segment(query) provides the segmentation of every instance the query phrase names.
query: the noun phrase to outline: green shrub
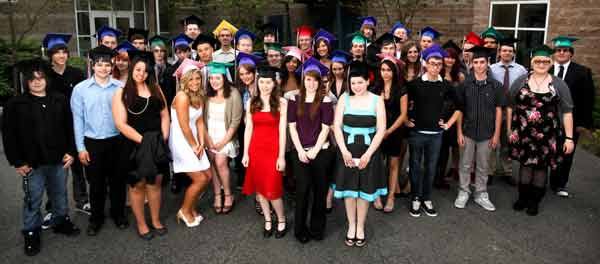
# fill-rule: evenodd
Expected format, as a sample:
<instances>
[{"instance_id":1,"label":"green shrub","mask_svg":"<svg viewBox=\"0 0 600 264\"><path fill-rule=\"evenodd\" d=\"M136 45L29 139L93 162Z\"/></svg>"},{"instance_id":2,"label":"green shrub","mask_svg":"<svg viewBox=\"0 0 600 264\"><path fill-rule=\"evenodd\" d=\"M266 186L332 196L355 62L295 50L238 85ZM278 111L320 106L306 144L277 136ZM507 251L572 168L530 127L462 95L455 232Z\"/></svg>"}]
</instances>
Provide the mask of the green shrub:
<instances>
[{"instance_id":1,"label":"green shrub","mask_svg":"<svg viewBox=\"0 0 600 264\"><path fill-rule=\"evenodd\" d=\"M9 96L14 95L13 83L12 76L12 72L13 66L11 62L11 44L0 38L0 97L5 97ZM26 39L16 48L17 52L17 61L29 59L35 57L41 56L40 44L39 40Z\"/></svg>"}]
</instances>

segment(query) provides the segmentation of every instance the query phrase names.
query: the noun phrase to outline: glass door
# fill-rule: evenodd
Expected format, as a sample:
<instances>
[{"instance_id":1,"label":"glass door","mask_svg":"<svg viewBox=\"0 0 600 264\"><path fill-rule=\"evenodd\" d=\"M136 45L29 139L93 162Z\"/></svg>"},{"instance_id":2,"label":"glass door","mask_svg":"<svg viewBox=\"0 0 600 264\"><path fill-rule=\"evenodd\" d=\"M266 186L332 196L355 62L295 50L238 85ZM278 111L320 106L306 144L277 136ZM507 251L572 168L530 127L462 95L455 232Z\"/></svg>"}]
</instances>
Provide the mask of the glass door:
<instances>
[{"instance_id":1,"label":"glass door","mask_svg":"<svg viewBox=\"0 0 600 264\"><path fill-rule=\"evenodd\" d=\"M97 31L103 26L107 26L118 29L123 33L117 42L125 41L127 38L126 34L129 28L134 26L133 12L121 11L92 11L90 14L90 31L95 41L92 41L92 47L96 47L98 40L94 38Z\"/></svg>"}]
</instances>

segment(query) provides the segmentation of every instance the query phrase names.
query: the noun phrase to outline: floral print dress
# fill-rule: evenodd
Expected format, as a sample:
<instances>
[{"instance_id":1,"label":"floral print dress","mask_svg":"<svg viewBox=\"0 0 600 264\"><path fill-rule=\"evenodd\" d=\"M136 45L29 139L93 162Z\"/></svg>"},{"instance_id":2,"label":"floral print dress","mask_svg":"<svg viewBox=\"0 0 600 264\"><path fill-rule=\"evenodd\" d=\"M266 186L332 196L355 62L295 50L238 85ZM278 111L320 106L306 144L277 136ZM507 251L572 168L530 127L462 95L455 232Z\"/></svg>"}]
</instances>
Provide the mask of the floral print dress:
<instances>
[{"instance_id":1,"label":"floral print dress","mask_svg":"<svg viewBox=\"0 0 600 264\"><path fill-rule=\"evenodd\" d=\"M560 103L560 98L550 83L550 92L544 93L535 93L530 89L527 80L524 85L513 97L512 131L509 136L510 150L510 155L512 159L519 161L522 165L537 168L545 168L549 166L553 169L563 160L558 149L557 142L558 138L562 136L562 128L560 124L558 107Z\"/></svg>"}]
</instances>

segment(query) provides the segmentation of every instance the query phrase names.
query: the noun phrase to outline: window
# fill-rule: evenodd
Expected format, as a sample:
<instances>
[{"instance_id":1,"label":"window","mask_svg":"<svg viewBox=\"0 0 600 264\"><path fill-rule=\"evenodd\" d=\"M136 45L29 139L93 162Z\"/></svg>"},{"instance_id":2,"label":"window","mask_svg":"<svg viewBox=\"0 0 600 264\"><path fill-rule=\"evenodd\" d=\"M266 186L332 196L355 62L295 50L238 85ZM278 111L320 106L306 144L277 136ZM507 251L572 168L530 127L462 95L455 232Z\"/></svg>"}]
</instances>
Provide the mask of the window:
<instances>
[{"instance_id":1,"label":"window","mask_svg":"<svg viewBox=\"0 0 600 264\"><path fill-rule=\"evenodd\" d=\"M499 1L492 1L490 7L490 12L489 25L494 27L499 31L506 36L512 36L520 40L517 47L516 61L526 67L529 67L529 51L533 48L546 42L547 35L549 8L549 1L543 0Z\"/></svg>"},{"instance_id":2,"label":"window","mask_svg":"<svg viewBox=\"0 0 600 264\"><path fill-rule=\"evenodd\" d=\"M109 26L121 30L124 34L120 37L119 42L125 40L127 31L129 27L146 28L147 23L146 10L146 1L142 0L74 0L76 31L76 38L79 56L85 56L90 49L95 47L97 42L95 36L96 30L103 26Z\"/></svg>"}]
</instances>

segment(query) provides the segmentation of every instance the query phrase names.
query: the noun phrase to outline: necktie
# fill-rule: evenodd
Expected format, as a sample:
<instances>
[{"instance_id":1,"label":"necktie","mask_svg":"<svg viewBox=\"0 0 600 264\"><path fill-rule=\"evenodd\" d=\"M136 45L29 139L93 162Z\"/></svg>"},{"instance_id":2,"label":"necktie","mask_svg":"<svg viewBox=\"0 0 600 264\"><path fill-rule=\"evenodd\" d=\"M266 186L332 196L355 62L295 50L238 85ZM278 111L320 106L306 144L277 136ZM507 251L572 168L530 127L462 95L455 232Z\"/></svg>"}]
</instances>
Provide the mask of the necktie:
<instances>
[{"instance_id":1,"label":"necktie","mask_svg":"<svg viewBox=\"0 0 600 264\"><path fill-rule=\"evenodd\" d=\"M503 85L504 92L507 93L509 92L510 79L509 78L509 65L503 65L505 72L504 74Z\"/></svg>"},{"instance_id":2,"label":"necktie","mask_svg":"<svg viewBox=\"0 0 600 264\"><path fill-rule=\"evenodd\" d=\"M564 65L560 65L559 68L558 76L560 79L564 79Z\"/></svg>"}]
</instances>

